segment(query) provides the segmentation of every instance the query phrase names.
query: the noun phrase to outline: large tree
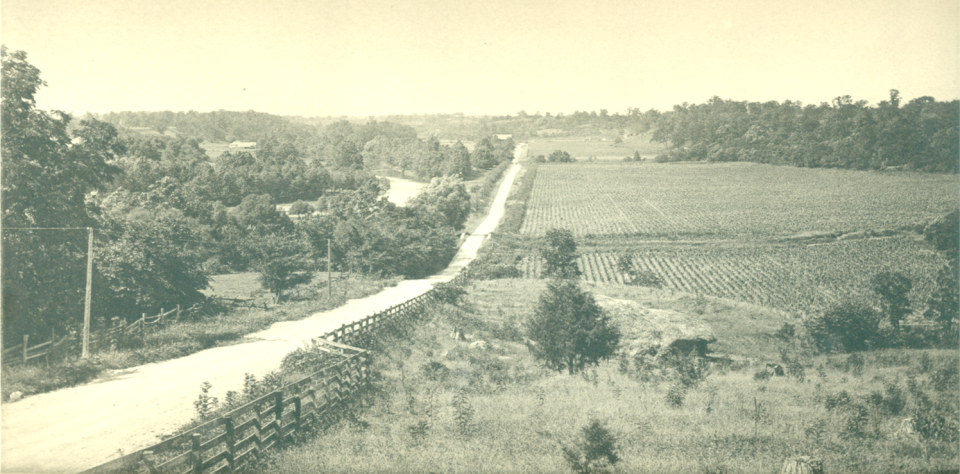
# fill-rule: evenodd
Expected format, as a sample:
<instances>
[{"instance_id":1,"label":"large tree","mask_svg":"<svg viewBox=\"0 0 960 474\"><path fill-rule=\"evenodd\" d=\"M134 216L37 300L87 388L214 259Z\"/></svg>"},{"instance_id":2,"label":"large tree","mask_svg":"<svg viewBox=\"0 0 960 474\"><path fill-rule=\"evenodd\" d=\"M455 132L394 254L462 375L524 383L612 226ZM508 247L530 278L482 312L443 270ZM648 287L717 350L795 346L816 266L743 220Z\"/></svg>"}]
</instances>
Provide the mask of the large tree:
<instances>
[{"instance_id":1,"label":"large tree","mask_svg":"<svg viewBox=\"0 0 960 474\"><path fill-rule=\"evenodd\" d=\"M956 332L954 328L954 322L960 314L960 210L956 210L927 226L924 231L925 239L946 257L947 263L940 269L936 278L937 287L928 301L925 316L939 322L945 329L944 334L948 336L947 342L956 339Z\"/></svg>"},{"instance_id":2,"label":"large tree","mask_svg":"<svg viewBox=\"0 0 960 474\"><path fill-rule=\"evenodd\" d=\"M540 254L544 261L543 277L576 278L581 274L576 262L578 256L576 243L571 232L566 229L560 229L554 228L547 231L543 242L540 247Z\"/></svg>"},{"instance_id":3,"label":"large tree","mask_svg":"<svg viewBox=\"0 0 960 474\"><path fill-rule=\"evenodd\" d=\"M411 203L411 207L438 216L443 224L451 227L455 230L462 230L471 210L470 196L461 180L455 176L447 176L440 178L433 178L428 186Z\"/></svg>"},{"instance_id":4,"label":"large tree","mask_svg":"<svg viewBox=\"0 0 960 474\"><path fill-rule=\"evenodd\" d=\"M604 313L591 294L582 290L577 282L570 280L558 280L548 283L546 290L541 294L533 317L526 322L527 337L534 342L528 346L534 356L549 368L561 372L566 371L571 375L577 373L589 364L595 365L613 355L618 345L621 336L619 331Z\"/></svg>"},{"instance_id":5,"label":"large tree","mask_svg":"<svg viewBox=\"0 0 960 474\"><path fill-rule=\"evenodd\" d=\"M253 236L247 241L243 251L247 254L251 268L259 274L259 280L264 289L270 290L278 303L281 298L284 290L290 289L300 284L311 282L313 275L310 268L310 249L304 240L293 234L279 232L262 236Z\"/></svg>"},{"instance_id":6,"label":"large tree","mask_svg":"<svg viewBox=\"0 0 960 474\"><path fill-rule=\"evenodd\" d=\"M24 51L10 52L3 46L0 91L2 99L0 149L3 159L2 192L3 254L2 284L4 337L9 342L24 334L49 334L51 328L67 329L82 320L86 245L86 233L81 230L22 230L14 228L56 227L60 228L96 226L96 209L88 205L87 198L91 192L105 188L119 169L109 164L122 150L116 141L117 134L112 125L94 120L82 120L71 136L68 132L69 116L60 111L46 112L36 110L35 95L44 84L37 68L28 63Z\"/></svg>"}]
</instances>

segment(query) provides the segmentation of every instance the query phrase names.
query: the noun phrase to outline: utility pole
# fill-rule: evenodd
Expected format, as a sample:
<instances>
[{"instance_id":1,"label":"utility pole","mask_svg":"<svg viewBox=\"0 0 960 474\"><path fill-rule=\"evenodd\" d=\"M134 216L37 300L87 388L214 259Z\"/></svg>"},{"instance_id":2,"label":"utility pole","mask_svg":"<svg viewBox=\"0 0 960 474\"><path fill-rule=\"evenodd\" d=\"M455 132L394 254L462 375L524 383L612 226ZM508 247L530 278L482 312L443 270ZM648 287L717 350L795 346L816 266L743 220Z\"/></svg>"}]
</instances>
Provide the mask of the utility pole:
<instances>
[{"instance_id":1,"label":"utility pole","mask_svg":"<svg viewBox=\"0 0 960 474\"><path fill-rule=\"evenodd\" d=\"M89 354L90 320L91 316L92 282L93 256L93 228L88 226L88 249L86 275L86 288L82 342L82 358L87 358Z\"/></svg>"},{"instance_id":2,"label":"utility pole","mask_svg":"<svg viewBox=\"0 0 960 474\"><path fill-rule=\"evenodd\" d=\"M332 298L332 287L331 264L331 241L328 237L327 241L328 247L327 245L328 255L327 262L328 284L328 298Z\"/></svg>"}]
</instances>

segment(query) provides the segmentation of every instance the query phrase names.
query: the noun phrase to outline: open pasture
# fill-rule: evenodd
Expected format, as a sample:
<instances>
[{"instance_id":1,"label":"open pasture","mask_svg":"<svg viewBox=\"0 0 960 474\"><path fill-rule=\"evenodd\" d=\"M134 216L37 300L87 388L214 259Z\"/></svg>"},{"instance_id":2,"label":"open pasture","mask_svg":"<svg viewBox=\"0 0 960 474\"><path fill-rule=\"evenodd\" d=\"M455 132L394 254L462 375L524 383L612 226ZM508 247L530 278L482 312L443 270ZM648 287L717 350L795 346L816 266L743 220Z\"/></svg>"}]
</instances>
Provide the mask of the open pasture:
<instances>
[{"instance_id":1,"label":"open pasture","mask_svg":"<svg viewBox=\"0 0 960 474\"><path fill-rule=\"evenodd\" d=\"M540 138L532 138L527 141L529 148L529 156L534 157L541 154L547 156L555 150L561 150L582 161L592 156L600 160L622 159L627 156L632 156L635 151L639 152L643 157L652 158L666 147L660 144L651 142L648 133L625 138L621 144L614 144L615 136L611 134L604 136Z\"/></svg>"},{"instance_id":2,"label":"open pasture","mask_svg":"<svg viewBox=\"0 0 960 474\"><path fill-rule=\"evenodd\" d=\"M445 306L428 311L408 334L381 334L372 369L379 375L369 393L375 402L355 417L347 416L324 435L267 455L259 471L272 473L353 472L575 473L565 461L564 448L576 447L581 428L596 419L606 428L618 450L619 463L589 472L634 473L776 473L786 458L804 454L822 459L827 473L955 472L958 445L952 439L932 440L904 431L904 419L916 415L926 397L951 398L956 369L954 352L945 350L887 350L862 353L859 367L845 354L804 358L802 370L791 369L787 377L762 377L767 362L779 362L781 341L771 335L785 319L774 312L721 299L697 298L692 295L613 285L589 285L590 292L637 301L646 306L694 314L711 327L718 340L711 348L742 362L710 366L691 386L677 390L676 369L654 369L627 355L570 376L544 371L520 340L518 325L532 313L545 282L540 280L471 281L463 307ZM466 332L466 341L455 340L449 335L455 326ZM484 346L474 347L470 341L484 341Z\"/></svg>"},{"instance_id":3,"label":"open pasture","mask_svg":"<svg viewBox=\"0 0 960 474\"><path fill-rule=\"evenodd\" d=\"M599 283L624 283L624 275L617 270L618 255L625 253L631 255L635 269L658 275L666 289L733 299L788 311L807 312L844 300L871 295L869 280L874 274L884 271L898 271L913 280L913 289L909 295L915 309L922 312L924 303L933 291L936 272L944 262L943 258L917 239L903 236L874 239L864 239L812 245L751 245L747 246L691 245L660 246L612 251L593 251L586 249L578 262L584 280ZM527 257L520 267L527 278L538 278L542 265L539 257Z\"/></svg>"},{"instance_id":4,"label":"open pasture","mask_svg":"<svg viewBox=\"0 0 960 474\"><path fill-rule=\"evenodd\" d=\"M958 184L956 176L907 172L867 172L831 169L811 169L741 163L708 164L702 163L665 164L597 162L541 165L520 233L541 237L547 229L557 227L568 228L578 237L590 235L671 236L692 235L731 235L784 236L807 232L839 232L912 228L942 216L957 205Z\"/></svg>"}]
</instances>

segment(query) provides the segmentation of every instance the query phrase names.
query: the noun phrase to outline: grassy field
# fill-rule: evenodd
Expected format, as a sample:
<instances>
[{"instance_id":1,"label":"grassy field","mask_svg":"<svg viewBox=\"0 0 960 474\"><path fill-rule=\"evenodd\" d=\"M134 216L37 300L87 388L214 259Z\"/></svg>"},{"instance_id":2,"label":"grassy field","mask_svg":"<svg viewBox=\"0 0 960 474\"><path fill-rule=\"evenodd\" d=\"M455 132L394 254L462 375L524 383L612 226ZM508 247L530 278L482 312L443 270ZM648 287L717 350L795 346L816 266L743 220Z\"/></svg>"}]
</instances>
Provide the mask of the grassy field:
<instances>
[{"instance_id":1,"label":"grassy field","mask_svg":"<svg viewBox=\"0 0 960 474\"><path fill-rule=\"evenodd\" d=\"M224 152L231 151L237 151L237 150L229 148L229 143L225 142L200 142L200 148L203 149L211 161L215 162ZM252 152L251 150L242 150Z\"/></svg>"},{"instance_id":2,"label":"grassy field","mask_svg":"<svg viewBox=\"0 0 960 474\"><path fill-rule=\"evenodd\" d=\"M614 144L614 137L573 137L551 138L532 138L527 141L529 148L529 156L534 157L541 154L547 156L555 150L565 151L578 160L586 160L590 157L595 157L599 160L621 160L625 157L633 155L635 151L640 153L641 157L651 159L665 148L661 144L649 142L649 135L638 135L633 137L629 137L619 144Z\"/></svg>"},{"instance_id":3,"label":"grassy field","mask_svg":"<svg viewBox=\"0 0 960 474\"><path fill-rule=\"evenodd\" d=\"M718 164L579 163L541 166L522 230L523 235L541 236L551 227L568 227L576 236L599 235L676 236L681 235L744 235L782 236L805 232L825 232L896 229L924 224L949 212L957 203L958 184L956 176L905 172L867 172L826 169L810 169L741 163Z\"/></svg>"},{"instance_id":4,"label":"grassy field","mask_svg":"<svg viewBox=\"0 0 960 474\"><path fill-rule=\"evenodd\" d=\"M766 377L765 362L780 362L776 347L792 348L771 335L783 316L769 310L720 299L698 298L692 295L606 285L587 286L593 292L635 299L643 304L697 314L714 328L718 347L752 361L713 367L691 385L680 389L672 371L646 372L632 361L612 360L574 377L543 370L518 340L518 322L530 315L544 282L532 280L502 280L477 283L468 288L470 301L458 308L448 306L432 312L411 336L383 340L375 357L374 403L364 413L349 417L321 436L267 456L259 470L274 473L357 472L573 472L563 457L563 447L576 448L582 427L595 420L611 432L620 461L602 472L775 473L785 458L798 455L817 456L824 461L826 472L927 472L956 470L959 452L953 437L939 438L903 430L904 418L918 415L933 400L955 400L956 356L952 351L878 351L865 354L859 359L846 355L816 356L804 360L802 372L794 366L788 377ZM448 336L454 326L464 329L469 340L459 343ZM469 343L484 340L487 349L470 348Z\"/></svg>"}]
</instances>

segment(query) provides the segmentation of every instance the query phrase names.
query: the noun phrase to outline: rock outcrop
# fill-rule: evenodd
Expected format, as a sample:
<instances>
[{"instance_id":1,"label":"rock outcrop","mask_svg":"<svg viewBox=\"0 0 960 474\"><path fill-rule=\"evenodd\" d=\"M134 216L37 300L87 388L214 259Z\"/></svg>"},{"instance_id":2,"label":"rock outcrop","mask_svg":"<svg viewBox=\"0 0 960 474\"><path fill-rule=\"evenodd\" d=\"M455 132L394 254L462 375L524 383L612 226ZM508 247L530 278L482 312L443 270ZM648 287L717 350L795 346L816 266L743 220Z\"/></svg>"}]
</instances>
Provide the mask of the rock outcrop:
<instances>
[{"instance_id":1,"label":"rock outcrop","mask_svg":"<svg viewBox=\"0 0 960 474\"><path fill-rule=\"evenodd\" d=\"M640 354L654 355L658 359L669 353L695 354L702 357L706 355L708 344L717 341L709 325L702 320L674 311L648 308L635 301L611 298L601 295L595 295L596 301L622 332L621 347L630 357Z\"/></svg>"}]
</instances>

